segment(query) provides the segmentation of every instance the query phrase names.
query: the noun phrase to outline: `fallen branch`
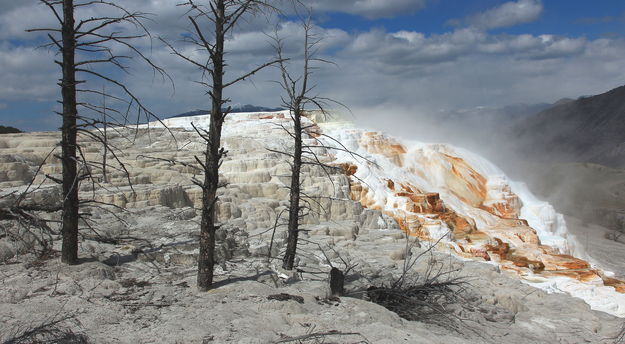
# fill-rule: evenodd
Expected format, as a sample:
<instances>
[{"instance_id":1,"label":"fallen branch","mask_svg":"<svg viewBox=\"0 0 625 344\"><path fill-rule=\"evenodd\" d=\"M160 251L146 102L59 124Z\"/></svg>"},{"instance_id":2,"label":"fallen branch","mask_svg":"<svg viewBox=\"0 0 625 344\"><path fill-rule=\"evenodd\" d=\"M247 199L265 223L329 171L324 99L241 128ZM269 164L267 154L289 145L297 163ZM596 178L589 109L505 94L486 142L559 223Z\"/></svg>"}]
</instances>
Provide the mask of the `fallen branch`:
<instances>
[{"instance_id":1,"label":"fallen branch","mask_svg":"<svg viewBox=\"0 0 625 344\"><path fill-rule=\"evenodd\" d=\"M296 341L300 342L302 341L323 338L331 336L358 336L364 339L358 343L370 343L362 334L354 332L341 332L334 330L324 332L317 332L299 336L286 338L273 343L281 343L296 342Z\"/></svg>"}]
</instances>

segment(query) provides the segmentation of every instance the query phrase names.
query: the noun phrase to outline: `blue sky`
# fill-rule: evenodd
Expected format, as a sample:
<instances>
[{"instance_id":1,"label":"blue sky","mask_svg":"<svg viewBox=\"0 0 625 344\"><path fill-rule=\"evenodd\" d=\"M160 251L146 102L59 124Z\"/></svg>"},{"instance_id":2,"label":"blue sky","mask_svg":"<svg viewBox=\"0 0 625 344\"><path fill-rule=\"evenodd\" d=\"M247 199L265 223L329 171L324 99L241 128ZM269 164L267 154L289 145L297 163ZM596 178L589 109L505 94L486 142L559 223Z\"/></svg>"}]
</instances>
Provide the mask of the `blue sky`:
<instances>
[{"instance_id":1,"label":"blue sky","mask_svg":"<svg viewBox=\"0 0 625 344\"><path fill-rule=\"evenodd\" d=\"M582 36L590 38L599 38L616 34L623 36L625 32L625 1L615 0L603 0L594 2L579 0L550 0L542 2L544 9L539 17L531 22L494 30L493 33L500 33L521 34L526 33L538 35L547 33L551 34L569 36ZM322 25L339 28L349 31L366 31L376 27L382 27L388 31L411 30L418 31L429 34L442 34L453 28L448 21L485 11L500 5L506 1L492 0L434 0L428 2L424 8L413 13L387 18L377 18L373 19L346 13L334 13L321 15Z\"/></svg>"},{"instance_id":2,"label":"blue sky","mask_svg":"<svg viewBox=\"0 0 625 344\"><path fill-rule=\"evenodd\" d=\"M317 34L324 37L320 55L337 63L338 67L324 66L315 76L318 92L347 104L357 114L372 117L383 111L386 116L406 117L431 114L441 110L526 103L556 102L559 98L601 93L625 83L625 1L541 0L311 0L306 2L313 8ZM54 24L49 12L35 0L3 1L0 7L0 123L28 130L52 130L59 127L56 80L60 71L52 62L53 52L35 48L45 39L40 35L24 33L27 28ZM195 82L200 78L197 70L171 55L166 46L155 42L139 42L143 51L172 74L176 88L156 78L141 63L131 63L131 75L116 74L158 115L163 116L209 107L204 92ZM287 39L293 53L295 68L302 34L300 25L288 14L285 18L250 18L228 42L230 70L226 77L239 75L273 57L267 36L277 24L279 34ZM136 7L155 14L154 21L149 24L155 36L163 37L183 49L190 49L178 41L189 25L173 1L162 0L134 0L123 2L130 9ZM237 86L227 93L234 103L249 103L268 106L279 106L280 92L271 82L277 78L276 70L267 70L252 81Z\"/></svg>"}]
</instances>

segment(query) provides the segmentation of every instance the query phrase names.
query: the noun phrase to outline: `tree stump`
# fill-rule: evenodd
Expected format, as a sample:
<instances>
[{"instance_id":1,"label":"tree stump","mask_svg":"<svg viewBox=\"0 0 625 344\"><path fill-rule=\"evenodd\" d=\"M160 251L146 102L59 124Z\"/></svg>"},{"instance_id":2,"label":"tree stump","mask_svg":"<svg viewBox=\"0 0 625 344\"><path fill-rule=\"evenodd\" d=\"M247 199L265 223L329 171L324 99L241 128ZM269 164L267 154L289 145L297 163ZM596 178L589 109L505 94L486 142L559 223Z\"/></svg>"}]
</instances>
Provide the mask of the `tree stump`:
<instances>
[{"instance_id":1,"label":"tree stump","mask_svg":"<svg viewBox=\"0 0 625 344\"><path fill-rule=\"evenodd\" d=\"M338 297L344 295L344 275L342 271L335 267L333 267L330 272L330 289L332 297Z\"/></svg>"}]
</instances>

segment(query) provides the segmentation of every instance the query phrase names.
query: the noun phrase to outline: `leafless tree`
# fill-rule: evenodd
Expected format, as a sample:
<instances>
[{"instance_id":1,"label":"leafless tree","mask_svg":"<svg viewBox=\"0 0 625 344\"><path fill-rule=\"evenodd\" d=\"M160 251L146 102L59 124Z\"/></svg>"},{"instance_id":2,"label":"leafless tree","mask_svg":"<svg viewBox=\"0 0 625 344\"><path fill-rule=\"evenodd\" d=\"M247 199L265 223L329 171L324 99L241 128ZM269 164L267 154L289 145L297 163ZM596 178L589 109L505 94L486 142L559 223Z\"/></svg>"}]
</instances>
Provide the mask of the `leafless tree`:
<instances>
[{"instance_id":1,"label":"leafless tree","mask_svg":"<svg viewBox=\"0 0 625 344\"><path fill-rule=\"evenodd\" d=\"M107 65L127 73L128 67L124 62L136 57L146 63L158 74L163 77L168 77L164 70L154 64L150 58L136 45L138 40L149 37L149 32L143 23L149 17L146 13L130 11L119 5L119 1L108 0L38 0L48 8L59 26L27 30L31 32L45 32L50 40L46 47L58 51L61 60L54 60L61 67L62 75L60 81L62 112L57 113L62 117L62 137L61 144L62 180L49 178L62 185L63 202L62 207L62 262L69 264L78 264L78 235L81 201L78 194L79 184L86 179L95 184L99 181L94 178L93 170L97 168L105 170L106 160L98 161L87 161L77 140L79 136L101 142L108 147L107 151L112 154L122 170L128 172L109 145L100 128L103 124L128 125L130 112L137 112L137 125L142 118L155 117L123 82L110 74L104 69ZM125 104L126 112L117 110L104 104L96 105L88 100L89 96L99 95ZM108 83L118 90L118 94L108 94L91 85L96 82ZM103 14L99 17L85 16L76 18L77 13L83 13L87 8ZM104 114L113 112L119 115L117 120ZM123 49L126 53L116 53ZM103 117L90 115L95 113Z\"/></svg>"},{"instance_id":2,"label":"leafless tree","mask_svg":"<svg viewBox=\"0 0 625 344\"><path fill-rule=\"evenodd\" d=\"M210 98L211 106L209 130L194 127L196 131L207 144L202 159L196 157L196 161L202 166L204 181L197 180L193 182L202 188L202 216L200 232L200 251L198 259L198 269L197 284L199 290L206 291L212 287L215 261L215 233L219 227L216 223L217 190L221 186L219 182L219 169L227 152L221 145L222 128L226 117L230 111L230 107L223 109L230 100L223 94L227 88L250 77L265 68L278 61L271 61L263 64L249 72L230 81L223 80L226 64L225 56L227 51L226 39L236 28L239 21L246 17L275 9L268 0L208 0L202 1L190 0L180 5L188 8L187 14L192 26L192 32L185 40L204 54L205 59L197 60L179 51L172 45L166 42L174 54L198 68L202 73L203 80L197 82L205 87Z\"/></svg>"},{"instance_id":3,"label":"leafless tree","mask_svg":"<svg viewBox=\"0 0 625 344\"><path fill-rule=\"evenodd\" d=\"M292 270L296 253L299 229L299 224L302 208L300 203L301 193L301 174L303 149L302 136L308 128L302 126L302 119L306 106L315 102L314 98L309 98L310 89L309 81L312 71L310 63L313 62L315 46L320 42L311 33L311 22L308 18L303 24L305 34L303 64L303 71L301 77L293 77L287 67L287 62L280 62L279 66L282 80L280 84L288 97L283 97L282 103L289 111L293 125L292 131L288 131L293 139L294 145L292 152L291 177L289 201L288 224L287 230L288 234L286 251L283 260L283 269ZM279 59L283 59L283 44L280 38L276 36L276 54ZM323 106L317 106L322 110Z\"/></svg>"},{"instance_id":4,"label":"leafless tree","mask_svg":"<svg viewBox=\"0 0 625 344\"><path fill-rule=\"evenodd\" d=\"M293 128L282 127L293 140L293 149L288 152L273 150L269 150L284 155L290 159L291 171L290 193L287 230L287 245L282 266L289 271L293 269L296 255L300 226L300 219L309 213L309 202L313 201L311 197L306 197L301 188L302 179L301 175L303 166L310 165L322 168L331 180L331 172L340 171L339 167L323 163L317 154L318 149L326 149L346 151L360 159L367 160L363 157L351 152L337 140L323 133L316 131L316 123L308 124L302 120L310 111L318 111L324 118L329 116L328 108L332 105L345 107L341 103L315 93L315 85L311 79L314 72L322 64L333 64L332 62L318 57L318 47L323 38L313 32L314 27L309 10L306 17L300 16L304 35L303 40L303 53L300 73L294 73L288 63L295 60L286 58L284 54L284 40L276 33L274 39L274 47L280 72L281 80L277 82L283 90L282 104L289 112ZM304 144L304 138L309 138L309 133L319 137L315 139L313 144ZM318 138L334 143L329 145ZM303 3L297 2L296 6L301 7Z\"/></svg>"}]
</instances>

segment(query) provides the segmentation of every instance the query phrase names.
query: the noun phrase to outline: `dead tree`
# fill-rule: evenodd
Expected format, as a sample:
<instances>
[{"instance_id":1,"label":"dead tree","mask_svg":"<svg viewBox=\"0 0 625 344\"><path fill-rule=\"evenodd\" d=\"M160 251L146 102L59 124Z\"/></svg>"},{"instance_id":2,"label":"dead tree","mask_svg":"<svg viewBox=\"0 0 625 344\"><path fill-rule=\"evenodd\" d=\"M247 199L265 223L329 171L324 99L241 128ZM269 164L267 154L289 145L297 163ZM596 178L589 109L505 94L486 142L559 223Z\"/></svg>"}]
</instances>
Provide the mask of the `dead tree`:
<instances>
[{"instance_id":1,"label":"dead tree","mask_svg":"<svg viewBox=\"0 0 625 344\"><path fill-rule=\"evenodd\" d=\"M311 24L309 19L303 26L305 32L303 73L301 78L293 78L290 73L285 62L280 62L279 66L282 78L281 85L287 96L282 102L285 107L289 110L293 125L293 129L289 134L293 137L294 147L292 153L291 176L289 203L289 213L287 230L288 234L286 251L283 260L283 268L292 271L296 252L299 230L299 222L301 210L300 200L301 194L300 189L301 185L302 151L302 136L305 130L302 126L302 118L306 106L313 101L307 97L310 91L308 82L311 74L310 63L314 53L312 50L319 41L309 41L311 38ZM282 41L277 36L275 48L278 59L283 59L283 48Z\"/></svg>"},{"instance_id":2,"label":"dead tree","mask_svg":"<svg viewBox=\"0 0 625 344\"><path fill-rule=\"evenodd\" d=\"M348 151L340 142L322 133L315 133L322 138L332 141L335 145L331 146L318 139L312 144L305 144L303 139L308 137L308 132L314 130L315 124L304 124L303 119L309 111L313 110L321 112L322 116L329 116L328 108L330 104L345 106L336 101L313 93L315 86L311 81L312 73L319 67L312 64L332 64L332 62L317 57L318 51L317 47L322 40L312 32L313 26L310 16L302 19L302 27L304 31L304 47L301 70L301 74L292 73L288 64L291 60L284 58L283 40L276 34L274 38L274 48L276 52L281 79L278 83L286 94L282 98L282 104L289 112L293 128L282 127L293 140L293 149L288 152L269 150L286 156L290 159L291 171L290 193L287 232L287 245L282 266L289 271L293 269L296 255L300 226L300 219L307 214L306 210L309 200L303 200L301 186L302 181L301 174L303 165L311 165L323 168L330 179L330 171L337 171L341 168L323 163L317 155L315 150L321 148Z\"/></svg>"},{"instance_id":3,"label":"dead tree","mask_svg":"<svg viewBox=\"0 0 625 344\"><path fill-rule=\"evenodd\" d=\"M127 124L130 111L137 111L137 124L141 118L155 117L127 87L124 83L102 70L104 66L112 66L126 72L127 68L123 61L137 57L148 64L157 74L167 78L165 71L153 63L134 43L138 39L149 37L149 32L142 22L148 18L145 13L128 11L115 1L97 0L38 0L44 5L48 7L58 24L56 27L32 29L28 32L45 32L51 43L44 46L58 51L61 60L54 60L61 67L62 75L60 81L62 112L57 113L62 117L62 137L61 144L62 180L53 180L62 185L63 202L62 207L62 252L61 261L67 264L78 264L78 234L81 202L78 193L80 182L86 180L97 183L93 176L94 168L105 170L106 159L100 162L86 160L77 139L80 135L101 142L108 147L108 153L114 153L101 132L101 124L122 125ZM95 105L87 98L94 95L99 95L126 104L126 112L108 108L106 104ZM75 18L76 10L88 8L106 13L99 17ZM96 81L111 84L121 95L107 94L95 87L88 87ZM132 56L115 53L118 47L131 52ZM106 112L116 112L119 116L117 120L113 120ZM89 112L104 115L104 121L95 116L89 116ZM121 168L127 173L121 161L114 155Z\"/></svg>"},{"instance_id":4,"label":"dead tree","mask_svg":"<svg viewBox=\"0 0 625 344\"><path fill-rule=\"evenodd\" d=\"M242 18L268 10L275 10L267 0L210 0L202 1L190 0L180 5L188 7L188 17L192 26L191 34L185 41L194 46L204 53L206 58L202 60L196 60L182 53L169 43L165 42L175 55L198 68L202 73L204 79L198 82L205 87L210 98L211 106L209 129L194 128L207 145L203 157L195 160L202 166L204 181L193 181L202 188L202 216L200 232L200 250L198 258L198 269L197 284L199 290L206 291L212 287L215 261L215 232L219 227L216 222L217 191L220 186L219 179L219 169L227 152L221 145L222 128L226 117L230 111L230 107L223 109L230 100L223 94L227 88L250 77L261 70L277 62L273 61L263 64L249 72L230 81L224 81L226 62L226 39L236 28L237 24Z\"/></svg>"}]
</instances>

